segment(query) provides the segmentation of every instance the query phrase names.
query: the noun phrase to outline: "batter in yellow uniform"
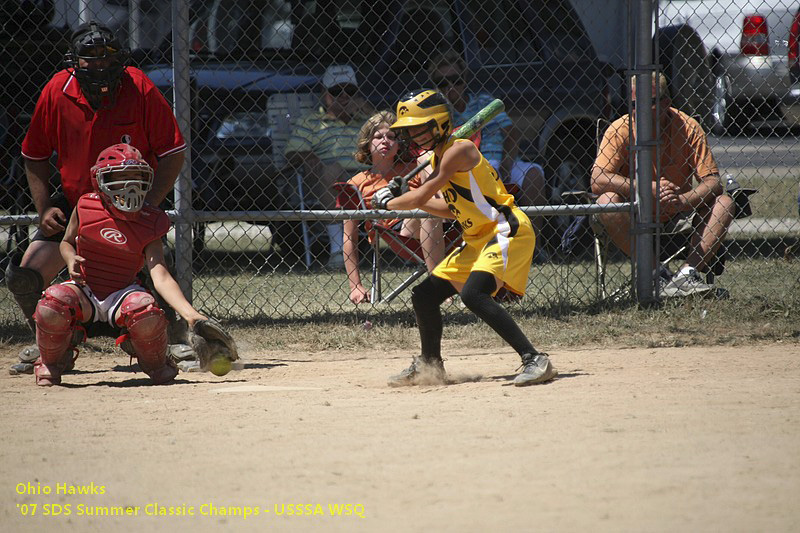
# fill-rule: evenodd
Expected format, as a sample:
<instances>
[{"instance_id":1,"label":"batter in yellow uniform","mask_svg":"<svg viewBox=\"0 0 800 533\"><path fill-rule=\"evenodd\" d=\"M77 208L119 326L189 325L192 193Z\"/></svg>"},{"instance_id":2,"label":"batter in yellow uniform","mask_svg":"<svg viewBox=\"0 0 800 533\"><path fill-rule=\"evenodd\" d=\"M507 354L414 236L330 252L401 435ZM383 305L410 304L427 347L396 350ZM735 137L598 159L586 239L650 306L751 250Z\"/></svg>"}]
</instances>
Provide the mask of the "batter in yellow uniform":
<instances>
[{"instance_id":1,"label":"batter in yellow uniform","mask_svg":"<svg viewBox=\"0 0 800 533\"><path fill-rule=\"evenodd\" d=\"M463 229L463 236L466 246L462 249L457 249L433 270L433 274L441 278L461 284L466 282L471 272L478 271L490 273L503 282L507 289L522 296L526 287L536 239L529 218L514 204L514 197L508 193L490 163L481 155L479 164L467 171L454 173L440 190L449 210ZM473 143L468 140L456 140L446 144L444 150L449 149L453 143ZM435 154L432 161L432 169L437 169L438 158Z\"/></svg>"},{"instance_id":2,"label":"batter in yellow uniform","mask_svg":"<svg viewBox=\"0 0 800 533\"><path fill-rule=\"evenodd\" d=\"M396 386L445 382L446 376L441 355L442 320L440 304L458 291L465 306L490 326L519 353L523 364L521 373L514 378L514 385L521 386L542 383L553 379L557 374L547 355L536 350L504 307L491 298L502 286L517 294L524 294L535 245L535 234L527 216L518 208L491 166L472 142L467 140L448 140L452 129L452 115L449 104L441 93L430 89L410 93L397 103L397 120L391 127L410 143L432 152L432 172L428 180L416 189L402 194L396 185L377 190L372 198L373 208L392 210L420 208L436 216L456 219L462 227L465 246L453 252L436 267L429 277L412 290L412 301L421 338L421 355L414 358L410 367L389 379L389 385ZM433 196L439 190L442 198Z\"/></svg>"}]
</instances>

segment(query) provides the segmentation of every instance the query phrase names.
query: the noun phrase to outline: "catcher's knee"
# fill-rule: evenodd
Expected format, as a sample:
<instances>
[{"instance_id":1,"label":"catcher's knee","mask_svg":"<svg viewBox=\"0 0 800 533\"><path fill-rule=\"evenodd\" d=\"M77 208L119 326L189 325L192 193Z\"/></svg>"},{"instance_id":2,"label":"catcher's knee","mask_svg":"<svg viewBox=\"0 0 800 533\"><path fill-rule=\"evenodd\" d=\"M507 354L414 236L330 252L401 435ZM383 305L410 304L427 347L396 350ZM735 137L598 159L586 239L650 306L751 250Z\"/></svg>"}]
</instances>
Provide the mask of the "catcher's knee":
<instances>
[{"instance_id":1,"label":"catcher's knee","mask_svg":"<svg viewBox=\"0 0 800 533\"><path fill-rule=\"evenodd\" d=\"M143 371L149 375L158 383L161 375L169 365L167 359L167 322L164 311L156 305L154 297L148 293L137 291L124 296L120 309L120 314L117 320L118 325L127 329L127 336ZM170 371L166 374L172 374L167 381L176 375Z\"/></svg>"},{"instance_id":2,"label":"catcher's knee","mask_svg":"<svg viewBox=\"0 0 800 533\"><path fill-rule=\"evenodd\" d=\"M78 328L78 323L83 320L78 293L62 283L48 287L45 291L44 295L38 303L33 316L36 323L36 338L42 360L45 364L58 364L71 350L77 343L75 332Z\"/></svg>"}]
</instances>

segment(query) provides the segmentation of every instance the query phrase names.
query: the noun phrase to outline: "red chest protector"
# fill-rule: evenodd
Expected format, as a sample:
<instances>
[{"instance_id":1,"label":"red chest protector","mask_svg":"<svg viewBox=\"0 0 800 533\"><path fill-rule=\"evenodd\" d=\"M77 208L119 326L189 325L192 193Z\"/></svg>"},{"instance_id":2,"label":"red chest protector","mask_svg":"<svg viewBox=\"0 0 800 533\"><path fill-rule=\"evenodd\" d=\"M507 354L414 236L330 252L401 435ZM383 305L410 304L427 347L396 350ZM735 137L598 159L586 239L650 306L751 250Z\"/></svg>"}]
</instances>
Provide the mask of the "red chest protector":
<instances>
[{"instance_id":1,"label":"red chest protector","mask_svg":"<svg viewBox=\"0 0 800 533\"><path fill-rule=\"evenodd\" d=\"M76 207L79 224L76 245L77 254L87 259L81 266L81 272L88 286L99 299L104 299L110 294L126 287L135 281L138 273L144 265L144 248L150 243L166 235L171 223L163 210L145 204L136 220L129 221L111 217L97 193L88 193L80 198Z\"/></svg>"}]
</instances>

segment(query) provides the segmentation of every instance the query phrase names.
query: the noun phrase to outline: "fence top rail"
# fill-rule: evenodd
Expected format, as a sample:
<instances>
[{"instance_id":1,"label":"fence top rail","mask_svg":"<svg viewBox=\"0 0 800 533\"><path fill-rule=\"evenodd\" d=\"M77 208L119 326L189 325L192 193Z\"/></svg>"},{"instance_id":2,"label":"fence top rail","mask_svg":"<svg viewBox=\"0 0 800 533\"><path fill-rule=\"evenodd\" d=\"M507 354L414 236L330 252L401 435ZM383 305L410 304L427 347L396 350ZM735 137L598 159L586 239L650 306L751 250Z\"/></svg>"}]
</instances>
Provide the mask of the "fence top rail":
<instances>
[{"instance_id":1,"label":"fence top rail","mask_svg":"<svg viewBox=\"0 0 800 533\"><path fill-rule=\"evenodd\" d=\"M168 210L167 213L173 222L200 222L223 221L296 221L309 220L330 221L428 218L432 216L420 209L397 211L359 210L306 210L196 211L184 218L176 210ZM633 204L626 202L601 205L591 204L543 206L525 206L519 208L528 215L536 216L586 215L604 212L629 212ZM0 215L0 226L38 224L38 215Z\"/></svg>"}]
</instances>

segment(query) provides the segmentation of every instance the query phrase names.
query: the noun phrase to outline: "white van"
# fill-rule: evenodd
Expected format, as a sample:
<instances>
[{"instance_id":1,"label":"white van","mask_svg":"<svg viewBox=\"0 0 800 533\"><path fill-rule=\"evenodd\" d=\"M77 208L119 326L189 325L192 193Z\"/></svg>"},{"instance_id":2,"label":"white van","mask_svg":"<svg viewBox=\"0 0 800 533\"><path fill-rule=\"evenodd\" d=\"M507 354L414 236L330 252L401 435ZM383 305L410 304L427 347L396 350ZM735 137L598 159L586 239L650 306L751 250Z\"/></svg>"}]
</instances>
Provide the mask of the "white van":
<instances>
[{"instance_id":1,"label":"white van","mask_svg":"<svg viewBox=\"0 0 800 533\"><path fill-rule=\"evenodd\" d=\"M162 0L54 0L54 13L52 26L74 29L82 23L91 20L95 20L107 26L117 34L123 44L131 49L156 47L171 30L171 2Z\"/></svg>"}]
</instances>

